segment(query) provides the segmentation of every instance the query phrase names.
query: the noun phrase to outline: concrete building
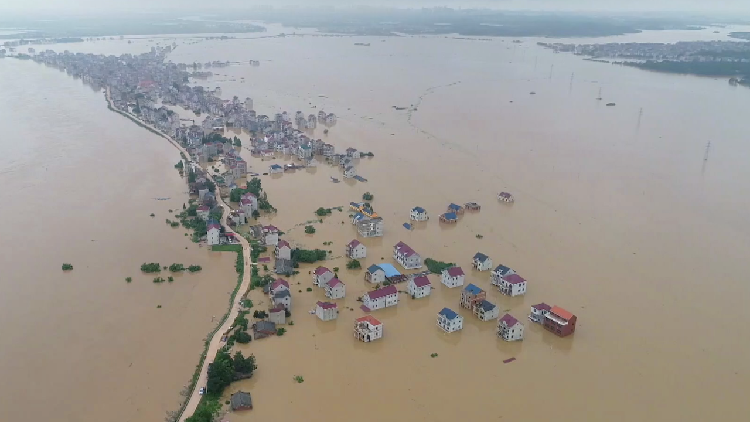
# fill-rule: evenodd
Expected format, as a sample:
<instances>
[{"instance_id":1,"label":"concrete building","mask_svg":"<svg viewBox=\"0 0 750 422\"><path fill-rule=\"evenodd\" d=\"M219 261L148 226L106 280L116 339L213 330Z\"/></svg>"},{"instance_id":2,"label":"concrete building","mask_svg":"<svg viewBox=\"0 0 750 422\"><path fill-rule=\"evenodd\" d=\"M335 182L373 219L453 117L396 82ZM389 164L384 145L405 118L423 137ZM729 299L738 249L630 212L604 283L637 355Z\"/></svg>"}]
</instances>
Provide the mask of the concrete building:
<instances>
[{"instance_id":1,"label":"concrete building","mask_svg":"<svg viewBox=\"0 0 750 422\"><path fill-rule=\"evenodd\" d=\"M289 291L290 289L288 282L286 280L279 278L274 281L269 287L269 294L273 296L274 295L279 292L283 290L285 290Z\"/></svg>"},{"instance_id":2,"label":"concrete building","mask_svg":"<svg viewBox=\"0 0 750 422\"><path fill-rule=\"evenodd\" d=\"M337 304L329 302L325 302L317 301L315 313L317 317L323 321L328 321L336 319L338 316L338 311Z\"/></svg>"},{"instance_id":3,"label":"concrete building","mask_svg":"<svg viewBox=\"0 0 750 422\"><path fill-rule=\"evenodd\" d=\"M398 242L394 247L393 252L393 257L403 268L408 269L417 269L422 267L422 259L420 255L406 244L402 242Z\"/></svg>"},{"instance_id":4,"label":"concrete building","mask_svg":"<svg viewBox=\"0 0 750 422\"><path fill-rule=\"evenodd\" d=\"M509 314L506 314L498 320L497 333L499 337L506 341L519 341L523 339L524 333L524 326L515 318Z\"/></svg>"},{"instance_id":5,"label":"concrete building","mask_svg":"<svg viewBox=\"0 0 750 422\"><path fill-rule=\"evenodd\" d=\"M282 259L291 260L291 247L287 241L283 240L279 240L276 246L274 255L276 259Z\"/></svg>"},{"instance_id":6,"label":"concrete building","mask_svg":"<svg viewBox=\"0 0 750 422\"><path fill-rule=\"evenodd\" d=\"M448 308L444 308L437 314L437 326L444 330L444 331L448 333L457 331L463 329L463 317L455 312Z\"/></svg>"},{"instance_id":7,"label":"concrete building","mask_svg":"<svg viewBox=\"0 0 750 422\"><path fill-rule=\"evenodd\" d=\"M517 296L525 294L527 289L527 283L524 278L517 274L513 274L505 276L501 280L501 284L498 286L501 293L510 296Z\"/></svg>"},{"instance_id":8,"label":"concrete building","mask_svg":"<svg viewBox=\"0 0 750 422\"><path fill-rule=\"evenodd\" d=\"M491 269L493 264L491 258L484 254L478 252L473 256L472 264L473 268L479 271L486 271Z\"/></svg>"},{"instance_id":9,"label":"concrete building","mask_svg":"<svg viewBox=\"0 0 750 422\"><path fill-rule=\"evenodd\" d=\"M250 393L239 391L231 395L230 400L230 404L232 411L251 410L253 409L252 400Z\"/></svg>"},{"instance_id":10,"label":"concrete building","mask_svg":"<svg viewBox=\"0 0 750 422\"><path fill-rule=\"evenodd\" d=\"M419 206L412 208L410 212L410 219L413 221L427 221L429 218L427 211L423 208Z\"/></svg>"},{"instance_id":11,"label":"concrete building","mask_svg":"<svg viewBox=\"0 0 750 422\"><path fill-rule=\"evenodd\" d=\"M364 305L371 310L375 310L387 307L398 305L398 291L394 285L390 285L367 293L361 298Z\"/></svg>"},{"instance_id":12,"label":"concrete building","mask_svg":"<svg viewBox=\"0 0 750 422\"><path fill-rule=\"evenodd\" d=\"M324 287L329 281L333 279L335 275L332 271L325 267L317 267L313 274L313 285L320 287Z\"/></svg>"},{"instance_id":13,"label":"concrete building","mask_svg":"<svg viewBox=\"0 0 750 422\"><path fill-rule=\"evenodd\" d=\"M272 302L274 306L283 306L288 309L291 307L291 295L289 290L280 290L272 296Z\"/></svg>"},{"instance_id":14,"label":"concrete building","mask_svg":"<svg viewBox=\"0 0 750 422\"><path fill-rule=\"evenodd\" d=\"M367 218L360 220L356 222L357 231L361 237L382 237L384 233L384 226L383 219L379 217L375 218Z\"/></svg>"},{"instance_id":15,"label":"concrete building","mask_svg":"<svg viewBox=\"0 0 750 422\"><path fill-rule=\"evenodd\" d=\"M196 209L197 217L201 218L202 220L207 221L209 217L210 210L208 206L204 205L201 205Z\"/></svg>"},{"instance_id":16,"label":"concrete building","mask_svg":"<svg viewBox=\"0 0 750 422\"><path fill-rule=\"evenodd\" d=\"M356 319L354 326L354 337L363 342L369 342L377 340L383 336L383 324L371 315L366 315Z\"/></svg>"},{"instance_id":17,"label":"concrete building","mask_svg":"<svg viewBox=\"0 0 750 422\"><path fill-rule=\"evenodd\" d=\"M284 170L283 167L277 164L272 164L274 165L269 166L269 173L272 174L279 173L283 173Z\"/></svg>"},{"instance_id":18,"label":"concrete building","mask_svg":"<svg viewBox=\"0 0 750 422\"><path fill-rule=\"evenodd\" d=\"M358 241L359 240L354 239L346 245L345 253L348 258L353 259L361 259L366 257L366 249L365 245Z\"/></svg>"},{"instance_id":19,"label":"concrete building","mask_svg":"<svg viewBox=\"0 0 750 422\"><path fill-rule=\"evenodd\" d=\"M476 305L478 303L486 299L486 292L477 286L473 284L468 284L463 290L461 296L460 306L466 309L473 309Z\"/></svg>"},{"instance_id":20,"label":"concrete building","mask_svg":"<svg viewBox=\"0 0 750 422\"><path fill-rule=\"evenodd\" d=\"M325 294L327 298L334 299L341 299L345 297L345 285L338 278L334 278L330 280L325 284Z\"/></svg>"},{"instance_id":21,"label":"concrete building","mask_svg":"<svg viewBox=\"0 0 750 422\"><path fill-rule=\"evenodd\" d=\"M564 337L574 333L575 331L577 320L577 316L566 310L557 306L553 306L543 319L543 325L545 329L561 337Z\"/></svg>"},{"instance_id":22,"label":"concrete building","mask_svg":"<svg viewBox=\"0 0 750 422\"><path fill-rule=\"evenodd\" d=\"M497 286L499 287L502 283L502 278L510 275L515 274L515 271L506 266L502 265L498 265L492 272L490 281L491 285Z\"/></svg>"},{"instance_id":23,"label":"concrete building","mask_svg":"<svg viewBox=\"0 0 750 422\"><path fill-rule=\"evenodd\" d=\"M286 318L285 314L286 308L283 306L277 306L269 309L268 314L269 316L267 321L272 322L277 325L282 325L286 323Z\"/></svg>"},{"instance_id":24,"label":"concrete building","mask_svg":"<svg viewBox=\"0 0 750 422\"><path fill-rule=\"evenodd\" d=\"M386 280L385 271L380 266L376 265L371 265L367 270L365 274L365 280L371 282L369 283L378 284L382 283Z\"/></svg>"},{"instance_id":25,"label":"concrete building","mask_svg":"<svg viewBox=\"0 0 750 422\"><path fill-rule=\"evenodd\" d=\"M482 300L476 303L475 304L472 310L473 314L482 321L488 321L497 319L499 316L500 309L494 304L486 300Z\"/></svg>"},{"instance_id":26,"label":"concrete building","mask_svg":"<svg viewBox=\"0 0 750 422\"><path fill-rule=\"evenodd\" d=\"M279 239L279 229L272 225L267 226L263 226L262 230L264 239L265 245L270 246L277 246Z\"/></svg>"},{"instance_id":27,"label":"concrete building","mask_svg":"<svg viewBox=\"0 0 750 422\"><path fill-rule=\"evenodd\" d=\"M441 274L441 283L450 288L458 287L463 285L465 280L465 275L463 271L460 267L452 267L443 270Z\"/></svg>"},{"instance_id":28,"label":"concrete building","mask_svg":"<svg viewBox=\"0 0 750 422\"><path fill-rule=\"evenodd\" d=\"M217 222L213 222L208 224L207 229L207 245L218 245L220 242L221 225Z\"/></svg>"},{"instance_id":29,"label":"concrete building","mask_svg":"<svg viewBox=\"0 0 750 422\"><path fill-rule=\"evenodd\" d=\"M414 299L422 298L430 295L432 286L427 276L423 275L411 278L408 282L407 287L408 294Z\"/></svg>"}]
</instances>

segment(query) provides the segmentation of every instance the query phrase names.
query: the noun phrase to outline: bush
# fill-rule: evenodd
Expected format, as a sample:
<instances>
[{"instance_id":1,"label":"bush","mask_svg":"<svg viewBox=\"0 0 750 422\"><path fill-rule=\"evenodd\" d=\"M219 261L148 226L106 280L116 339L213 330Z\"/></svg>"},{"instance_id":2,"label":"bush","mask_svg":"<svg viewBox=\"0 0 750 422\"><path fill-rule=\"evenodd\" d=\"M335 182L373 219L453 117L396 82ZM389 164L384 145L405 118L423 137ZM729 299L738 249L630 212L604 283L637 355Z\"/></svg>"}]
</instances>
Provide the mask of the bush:
<instances>
[{"instance_id":1,"label":"bush","mask_svg":"<svg viewBox=\"0 0 750 422\"><path fill-rule=\"evenodd\" d=\"M180 223L175 221L171 223L170 226L174 228L179 227Z\"/></svg>"},{"instance_id":2,"label":"bush","mask_svg":"<svg viewBox=\"0 0 750 422\"><path fill-rule=\"evenodd\" d=\"M246 344L250 342L251 341L251 337L248 333L244 331L236 332L235 339L237 343Z\"/></svg>"},{"instance_id":3,"label":"bush","mask_svg":"<svg viewBox=\"0 0 750 422\"><path fill-rule=\"evenodd\" d=\"M361 265L359 261L354 259L351 259L346 265L347 269L361 269Z\"/></svg>"},{"instance_id":4,"label":"bush","mask_svg":"<svg viewBox=\"0 0 750 422\"><path fill-rule=\"evenodd\" d=\"M256 310L253 314L253 317L257 319L264 319L268 317L268 314L264 311L260 310Z\"/></svg>"},{"instance_id":5,"label":"bush","mask_svg":"<svg viewBox=\"0 0 750 422\"><path fill-rule=\"evenodd\" d=\"M305 233L308 234L313 234L317 231L316 230L313 226L309 225L308 225L306 226L305 227Z\"/></svg>"},{"instance_id":6,"label":"bush","mask_svg":"<svg viewBox=\"0 0 750 422\"><path fill-rule=\"evenodd\" d=\"M249 309L253 307L254 305L251 299L245 299L243 300L242 301L242 306Z\"/></svg>"},{"instance_id":7,"label":"bush","mask_svg":"<svg viewBox=\"0 0 750 422\"><path fill-rule=\"evenodd\" d=\"M141 271L147 273L154 273L159 272L161 271L161 267L159 263L145 263L141 265Z\"/></svg>"},{"instance_id":8,"label":"bush","mask_svg":"<svg viewBox=\"0 0 750 422\"><path fill-rule=\"evenodd\" d=\"M176 263L174 263L169 266L169 271L174 272L181 272L185 270L184 265L182 264Z\"/></svg>"},{"instance_id":9,"label":"bush","mask_svg":"<svg viewBox=\"0 0 750 422\"><path fill-rule=\"evenodd\" d=\"M302 383L304 382L304 378L303 377L299 375L295 375L293 378L294 381L298 383Z\"/></svg>"},{"instance_id":10,"label":"bush","mask_svg":"<svg viewBox=\"0 0 750 422\"><path fill-rule=\"evenodd\" d=\"M72 264L67 263L63 263L62 266L62 270L65 271L69 271L73 269L73 268Z\"/></svg>"},{"instance_id":11,"label":"bush","mask_svg":"<svg viewBox=\"0 0 750 422\"><path fill-rule=\"evenodd\" d=\"M126 277L126 282L129 283L132 281L132 277Z\"/></svg>"},{"instance_id":12,"label":"bush","mask_svg":"<svg viewBox=\"0 0 750 422\"><path fill-rule=\"evenodd\" d=\"M310 287L309 287L305 290L308 292L312 292L313 289Z\"/></svg>"},{"instance_id":13,"label":"bush","mask_svg":"<svg viewBox=\"0 0 750 422\"><path fill-rule=\"evenodd\" d=\"M321 217L324 216L328 215L332 213L332 210L333 209L320 207L315 212L316 215Z\"/></svg>"},{"instance_id":14,"label":"bush","mask_svg":"<svg viewBox=\"0 0 750 422\"><path fill-rule=\"evenodd\" d=\"M425 258L424 263L430 272L434 274L439 274L445 269L455 266L455 263L447 263L431 259L432 258Z\"/></svg>"},{"instance_id":15,"label":"bush","mask_svg":"<svg viewBox=\"0 0 750 422\"><path fill-rule=\"evenodd\" d=\"M198 265L192 265L188 267L188 271L192 273L197 272L202 270L202 267Z\"/></svg>"},{"instance_id":16,"label":"bush","mask_svg":"<svg viewBox=\"0 0 750 422\"><path fill-rule=\"evenodd\" d=\"M278 328L277 331L277 336L283 336L285 334L286 330L285 328Z\"/></svg>"},{"instance_id":17,"label":"bush","mask_svg":"<svg viewBox=\"0 0 750 422\"><path fill-rule=\"evenodd\" d=\"M157 309L161 309L162 307L162 305L157 305Z\"/></svg>"},{"instance_id":18,"label":"bush","mask_svg":"<svg viewBox=\"0 0 750 422\"><path fill-rule=\"evenodd\" d=\"M153 279L153 283L163 283L165 280L161 277L157 277Z\"/></svg>"},{"instance_id":19,"label":"bush","mask_svg":"<svg viewBox=\"0 0 750 422\"><path fill-rule=\"evenodd\" d=\"M367 192L363 194L363 200L368 201L369 201L373 200L374 196L369 192Z\"/></svg>"},{"instance_id":20,"label":"bush","mask_svg":"<svg viewBox=\"0 0 750 422\"><path fill-rule=\"evenodd\" d=\"M285 311L285 318L287 318L291 317L291 313L289 309L285 308L284 313Z\"/></svg>"},{"instance_id":21,"label":"bush","mask_svg":"<svg viewBox=\"0 0 750 422\"><path fill-rule=\"evenodd\" d=\"M438 354L436 353L432 353L430 356L433 358L438 357Z\"/></svg>"},{"instance_id":22,"label":"bush","mask_svg":"<svg viewBox=\"0 0 750 422\"><path fill-rule=\"evenodd\" d=\"M171 276L169 276L167 280L169 281L167 282L171 282L170 283L174 281L174 278Z\"/></svg>"}]
</instances>

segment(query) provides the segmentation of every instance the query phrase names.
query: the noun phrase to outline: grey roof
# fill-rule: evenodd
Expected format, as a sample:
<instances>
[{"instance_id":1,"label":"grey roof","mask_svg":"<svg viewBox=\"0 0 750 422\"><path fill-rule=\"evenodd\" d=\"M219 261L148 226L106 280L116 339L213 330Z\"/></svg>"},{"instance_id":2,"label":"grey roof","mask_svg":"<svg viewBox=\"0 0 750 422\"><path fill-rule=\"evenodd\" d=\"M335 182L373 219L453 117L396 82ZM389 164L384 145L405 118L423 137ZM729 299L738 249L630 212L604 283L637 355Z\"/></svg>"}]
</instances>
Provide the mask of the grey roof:
<instances>
[{"instance_id":1,"label":"grey roof","mask_svg":"<svg viewBox=\"0 0 750 422\"><path fill-rule=\"evenodd\" d=\"M379 270L383 270L377 265L374 264L370 266L367 271L371 274L372 274Z\"/></svg>"},{"instance_id":2,"label":"grey roof","mask_svg":"<svg viewBox=\"0 0 750 422\"><path fill-rule=\"evenodd\" d=\"M496 305L486 300L484 300L478 305L486 312L487 312L491 311L496 308Z\"/></svg>"},{"instance_id":3,"label":"grey roof","mask_svg":"<svg viewBox=\"0 0 750 422\"><path fill-rule=\"evenodd\" d=\"M484 261L488 259L488 256L482 253L477 252L473 257L475 260Z\"/></svg>"},{"instance_id":4,"label":"grey roof","mask_svg":"<svg viewBox=\"0 0 750 422\"><path fill-rule=\"evenodd\" d=\"M419 213L424 213L425 211L425 209L419 206L415 206L412 211L415 211Z\"/></svg>"},{"instance_id":5,"label":"grey roof","mask_svg":"<svg viewBox=\"0 0 750 422\"><path fill-rule=\"evenodd\" d=\"M276 330L276 324L272 322L266 321L259 321L253 325L254 332L255 331L266 331L275 332Z\"/></svg>"},{"instance_id":6,"label":"grey roof","mask_svg":"<svg viewBox=\"0 0 750 422\"><path fill-rule=\"evenodd\" d=\"M252 408L252 399L250 393L240 391L231 395L230 401L232 409L235 410L248 407Z\"/></svg>"},{"instance_id":7,"label":"grey roof","mask_svg":"<svg viewBox=\"0 0 750 422\"><path fill-rule=\"evenodd\" d=\"M512 270L508 267L503 265L498 265L495 269L494 271L504 275L510 271Z\"/></svg>"},{"instance_id":8,"label":"grey roof","mask_svg":"<svg viewBox=\"0 0 750 422\"><path fill-rule=\"evenodd\" d=\"M452 310L448 308L443 308L439 313L439 314L444 316L448 319L452 320L456 318L458 314Z\"/></svg>"},{"instance_id":9,"label":"grey roof","mask_svg":"<svg viewBox=\"0 0 750 422\"><path fill-rule=\"evenodd\" d=\"M274 294L274 298L278 298L289 297L291 296L289 290L284 289L284 290L279 291Z\"/></svg>"}]
</instances>

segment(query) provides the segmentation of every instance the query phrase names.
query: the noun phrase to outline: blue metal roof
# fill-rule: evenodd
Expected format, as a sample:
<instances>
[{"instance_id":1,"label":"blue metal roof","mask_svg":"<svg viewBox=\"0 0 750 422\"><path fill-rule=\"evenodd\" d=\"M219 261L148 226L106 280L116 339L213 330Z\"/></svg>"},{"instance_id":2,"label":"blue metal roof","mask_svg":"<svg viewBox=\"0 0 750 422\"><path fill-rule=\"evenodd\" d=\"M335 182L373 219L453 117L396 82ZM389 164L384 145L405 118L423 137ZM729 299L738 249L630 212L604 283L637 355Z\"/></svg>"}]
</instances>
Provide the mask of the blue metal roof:
<instances>
[{"instance_id":1,"label":"blue metal roof","mask_svg":"<svg viewBox=\"0 0 750 422\"><path fill-rule=\"evenodd\" d=\"M457 215L454 213L445 213L443 217L449 220L457 219Z\"/></svg>"},{"instance_id":2,"label":"blue metal roof","mask_svg":"<svg viewBox=\"0 0 750 422\"><path fill-rule=\"evenodd\" d=\"M448 208L451 209L455 210L459 210L461 207L458 205L454 203L451 203Z\"/></svg>"},{"instance_id":3,"label":"blue metal roof","mask_svg":"<svg viewBox=\"0 0 750 422\"><path fill-rule=\"evenodd\" d=\"M393 265L385 263L377 265L382 269L383 269L386 275L386 277L391 277L400 276L401 274Z\"/></svg>"},{"instance_id":4,"label":"blue metal roof","mask_svg":"<svg viewBox=\"0 0 750 422\"><path fill-rule=\"evenodd\" d=\"M277 164L272 164L274 165L269 166L274 169L281 168L283 167Z\"/></svg>"},{"instance_id":5,"label":"blue metal roof","mask_svg":"<svg viewBox=\"0 0 750 422\"><path fill-rule=\"evenodd\" d=\"M492 310L497 306L492 303L486 300L483 300L480 304L479 306L485 311L487 312Z\"/></svg>"},{"instance_id":6,"label":"blue metal roof","mask_svg":"<svg viewBox=\"0 0 750 422\"><path fill-rule=\"evenodd\" d=\"M446 307L442 309L439 313L441 315L445 316L446 318L451 320L457 318L458 314L452 310Z\"/></svg>"},{"instance_id":7,"label":"blue metal roof","mask_svg":"<svg viewBox=\"0 0 750 422\"><path fill-rule=\"evenodd\" d=\"M512 270L508 267L503 265L498 265L495 269L494 271L499 273L501 274L505 274Z\"/></svg>"},{"instance_id":8,"label":"blue metal roof","mask_svg":"<svg viewBox=\"0 0 750 422\"><path fill-rule=\"evenodd\" d=\"M374 264L369 267L368 268L367 270L371 275L380 269L382 269L377 265Z\"/></svg>"},{"instance_id":9,"label":"blue metal roof","mask_svg":"<svg viewBox=\"0 0 750 422\"><path fill-rule=\"evenodd\" d=\"M411 210L420 213L424 213L425 211L425 209L419 206L416 206Z\"/></svg>"},{"instance_id":10,"label":"blue metal roof","mask_svg":"<svg viewBox=\"0 0 750 422\"><path fill-rule=\"evenodd\" d=\"M481 293L482 289L477 286L473 284L470 284L466 286L464 290L470 293L475 295Z\"/></svg>"},{"instance_id":11,"label":"blue metal roof","mask_svg":"<svg viewBox=\"0 0 750 422\"><path fill-rule=\"evenodd\" d=\"M473 258L479 260L479 261L483 261L487 260L488 256L482 253L479 253L479 252L475 254Z\"/></svg>"},{"instance_id":12,"label":"blue metal roof","mask_svg":"<svg viewBox=\"0 0 750 422\"><path fill-rule=\"evenodd\" d=\"M403 225L407 230L411 230L412 226L408 223L404 223Z\"/></svg>"}]
</instances>

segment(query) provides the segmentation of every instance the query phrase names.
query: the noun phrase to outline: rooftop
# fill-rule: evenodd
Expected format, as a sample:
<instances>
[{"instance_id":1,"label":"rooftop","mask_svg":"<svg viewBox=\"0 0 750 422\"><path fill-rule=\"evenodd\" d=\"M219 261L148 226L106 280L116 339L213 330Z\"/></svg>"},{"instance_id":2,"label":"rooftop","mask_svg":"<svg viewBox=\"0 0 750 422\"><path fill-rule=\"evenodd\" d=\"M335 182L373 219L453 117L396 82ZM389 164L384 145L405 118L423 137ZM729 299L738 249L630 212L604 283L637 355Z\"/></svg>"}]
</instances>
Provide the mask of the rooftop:
<instances>
[{"instance_id":1,"label":"rooftop","mask_svg":"<svg viewBox=\"0 0 750 422\"><path fill-rule=\"evenodd\" d=\"M285 247L289 247L290 249L290 246L288 242L284 240L279 240L278 245L277 243L277 248Z\"/></svg>"},{"instance_id":2,"label":"rooftop","mask_svg":"<svg viewBox=\"0 0 750 422\"><path fill-rule=\"evenodd\" d=\"M464 274L463 270L459 267L455 266L457 267L452 267L445 270L443 271L446 271L450 277L459 277L464 275Z\"/></svg>"},{"instance_id":3,"label":"rooftop","mask_svg":"<svg viewBox=\"0 0 750 422\"><path fill-rule=\"evenodd\" d=\"M539 310L550 311L551 307L545 303L539 303L541 304L533 305L531 307Z\"/></svg>"},{"instance_id":4,"label":"rooftop","mask_svg":"<svg viewBox=\"0 0 750 422\"><path fill-rule=\"evenodd\" d=\"M466 286L464 290L471 294L475 295L480 294L483 290L477 286L473 284L470 284Z\"/></svg>"},{"instance_id":5,"label":"rooftop","mask_svg":"<svg viewBox=\"0 0 750 422\"><path fill-rule=\"evenodd\" d=\"M427 276L422 275L422 276L415 277L412 282L418 287L422 287L426 286L431 285L431 284Z\"/></svg>"},{"instance_id":6,"label":"rooftop","mask_svg":"<svg viewBox=\"0 0 750 422\"><path fill-rule=\"evenodd\" d=\"M550 312L566 320L569 320L575 315L570 312L560 307L556 306L555 306L550 309Z\"/></svg>"},{"instance_id":7,"label":"rooftop","mask_svg":"<svg viewBox=\"0 0 750 422\"><path fill-rule=\"evenodd\" d=\"M367 293L366 295L372 300L378 299L380 298L399 293L395 285L390 285Z\"/></svg>"},{"instance_id":8,"label":"rooftop","mask_svg":"<svg viewBox=\"0 0 750 422\"><path fill-rule=\"evenodd\" d=\"M315 271L315 275L319 275L318 276L331 272L328 268L320 266Z\"/></svg>"},{"instance_id":9,"label":"rooftop","mask_svg":"<svg viewBox=\"0 0 750 422\"><path fill-rule=\"evenodd\" d=\"M451 212L449 213L445 213L441 216L445 219L448 220L455 220L457 219L457 215L455 213Z\"/></svg>"},{"instance_id":10,"label":"rooftop","mask_svg":"<svg viewBox=\"0 0 750 422\"><path fill-rule=\"evenodd\" d=\"M282 290L274 294L274 298L278 298L289 297L291 296L289 290Z\"/></svg>"},{"instance_id":11,"label":"rooftop","mask_svg":"<svg viewBox=\"0 0 750 422\"><path fill-rule=\"evenodd\" d=\"M423 208L419 206L417 206L413 208L412 211L414 211L418 213L423 213L427 211Z\"/></svg>"},{"instance_id":12,"label":"rooftop","mask_svg":"<svg viewBox=\"0 0 750 422\"><path fill-rule=\"evenodd\" d=\"M506 314L498 320L501 322L503 322L509 327L511 327L518 323L519 323L518 320L511 315L510 314Z\"/></svg>"},{"instance_id":13,"label":"rooftop","mask_svg":"<svg viewBox=\"0 0 750 422\"><path fill-rule=\"evenodd\" d=\"M354 248L361 244L361 242L356 239L355 239L350 242L349 242L348 246L351 248Z\"/></svg>"},{"instance_id":14,"label":"rooftop","mask_svg":"<svg viewBox=\"0 0 750 422\"><path fill-rule=\"evenodd\" d=\"M455 210L460 210L461 208L462 207L454 203L451 203L448 207L448 209Z\"/></svg>"},{"instance_id":15,"label":"rooftop","mask_svg":"<svg viewBox=\"0 0 750 422\"><path fill-rule=\"evenodd\" d=\"M480 261L486 261L488 258L488 256L482 253L477 252L474 256L473 259Z\"/></svg>"},{"instance_id":16,"label":"rooftop","mask_svg":"<svg viewBox=\"0 0 750 422\"><path fill-rule=\"evenodd\" d=\"M369 325L378 326L382 324L382 323L374 317L370 315L366 315L356 319L356 322L359 323L365 322L371 324Z\"/></svg>"},{"instance_id":17,"label":"rooftop","mask_svg":"<svg viewBox=\"0 0 750 422\"><path fill-rule=\"evenodd\" d=\"M318 301L317 304L317 306L322 308L325 309L333 309L337 308L337 304L328 302L322 302Z\"/></svg>"},{"instance_id":18,"label":"rooftop","mask_svg":"<svg viewBox=\"0 0 750 422\"><path fill-rule=\"evenodd\" d=\"M512 284L518 284L526 282L524 278L517 274L513 274L503 277L503 278L507 283Z\"/></svg>"},{"instance_id":19,"label":"rooftop","mask_svg":"<svg viewBox=\"0 0 750 422\"><path fill-rule=\"evenodd\" d=\"M382 269L385 273L386 277L390 277L388 278L399 276L402 274L391 264L385 263L382 264L378 264L378 267Z\"/></svg>"},{"instance_id":20,"label":"rooftop","mask_svg":"<svg viewBox=\"0 0 750 422\"><path fill-rule=\"evenodd\" d=\"M327 285L332 288L340 284L343 285L343 283L337 278L333 278L329 281L328 281Z\"/></svg>"},{"instance_id":21,"label":"rooftop","mask_svg":"<svg viewBox=\"0 0 750 422\"><path fill-rule=\"evenodd\" d=\"M492 311L492 310L496 308L496 305L486 300L482 300L480 304L478 306L486 312Z\"/></svg>"},{"instance_id":22,"label":"rooftop","mask_svg":"<svg viewBox=\"0 0 750 422\"><path fill-rule=\"evenodd\" d=\"M439 315L441 315L447 318L448 319L452 320L459 316L458 315L458 314L452 310L446 307L442 309L439 313Z\"/></svg>"}]
</instances>

